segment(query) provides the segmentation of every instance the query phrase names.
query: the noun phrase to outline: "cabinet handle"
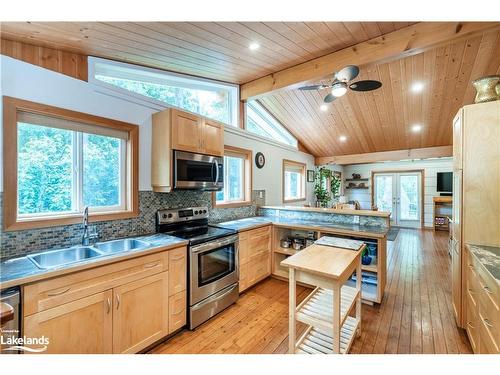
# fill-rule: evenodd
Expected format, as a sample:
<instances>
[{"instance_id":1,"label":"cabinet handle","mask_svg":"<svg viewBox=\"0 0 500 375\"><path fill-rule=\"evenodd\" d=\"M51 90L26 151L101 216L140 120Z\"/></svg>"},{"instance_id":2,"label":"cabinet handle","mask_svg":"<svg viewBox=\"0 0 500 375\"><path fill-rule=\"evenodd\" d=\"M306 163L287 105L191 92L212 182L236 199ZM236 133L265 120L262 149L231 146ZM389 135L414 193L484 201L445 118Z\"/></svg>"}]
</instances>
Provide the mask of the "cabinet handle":
<instances>
[{"instance_id":1,"label":"cabinet handle","mask_svg":"<svg viewBox=\"0 0 500 375\"><path fill-rule=\"evenodd\" d=\"M493 293L489 287L485 285L484 287L483 285L483 289L489 294L493 294Z\"/></svg>"},{"instance_id":2,"label":"cabinet handle","mask_svg":"<svg viewBox=\"0 0 500 375\"><path fill-rule=\"evenodd\" d=\"M471 294L475 294L475 293L472 288L468 288L469 293Z\"/></svg>"},{"instance_id":3,"label":"cabinet handle","mask_svg":"<svg viewBox=\"0 0 500 375\"><path fill-rule=\"evenodd\" d=\"M107 299L107 314L109 314L111 310L111 301L109 297Z\"/></svg>"},{"instance_id":4,"label":"cabinet handle","mask_svg":"<svg viewBox=\"0 0 500 375\"><path fill-rule=\"evenodd\" d=\"M119 294L116 294L116 298L117 304L116 309L118 310L120 303L120 299Z\"/></svg>"},{"instance_id":5,"label":"cabinet handle","mask_svg":"<svg viewBox=\"0 0 500 375\"><path fill-rule=\"evenodd\" d=\"M170 258L170 260L175 261L180 260L184 258L184 255L179 255L181 256L178 256Z\"/></svg>"},{"instance_id":6,"label":"cabinet handle","mask_svg":"<svg viewBox=\"0 0 500 375\"><path fill-rule=\"evenodd\" d=\"M470 323L472 322L467 322L467 324L471 329L475 329L475 327Z\"/></svg>"},{"instance_id":7,"label":"cabinet handle","mask_svg":"<svg viewBox=\"0 0 500 375\"><path fill-rule=\"evenodd\" d=\"M482 319L486 326L491 327L493 327L493 324L486 318L482 318Z\"/></svg>"},{"instance_id":8,"label":"cabinet handle","mask_svg":"<svg viewBox=\"0 0 500 375\"><path fill-rule=\"evenodd\" d=\"M160 264L160 261L156 261L158 262L155 262L147 264L144 265L144 268L152 268Z\"/></svg>"},{"instance_id":9,"label":"cabinet handle","mask_svg":"<svg viewBox=\"0 0 500 375\"><path fill-rule=\"evenodd\" d=\"M65 289L60 291L54 292L50 292L46 294L49 296L55 296L63 294L69 291L70 289L70 287L69 287Z\"/></svg>"}]
</instances>

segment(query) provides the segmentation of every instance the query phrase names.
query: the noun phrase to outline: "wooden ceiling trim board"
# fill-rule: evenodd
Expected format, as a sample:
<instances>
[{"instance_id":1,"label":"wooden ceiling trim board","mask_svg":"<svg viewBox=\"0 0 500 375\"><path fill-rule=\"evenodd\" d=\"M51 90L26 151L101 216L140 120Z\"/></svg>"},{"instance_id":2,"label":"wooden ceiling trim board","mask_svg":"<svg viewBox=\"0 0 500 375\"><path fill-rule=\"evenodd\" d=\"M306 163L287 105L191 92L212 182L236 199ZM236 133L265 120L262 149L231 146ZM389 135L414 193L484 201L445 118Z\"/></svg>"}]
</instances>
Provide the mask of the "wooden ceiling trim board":
<instances>
[{"instance_id":1,"label":"wooden ceiling trim board","mask_svg":"<svg viewBox=\"0 0 500 375\"><path fill-rule=\"evenodd\" d=\"M107 44L114 44L116 49L120 49L126 48L131 49L145 56L152 57L161 56L166 62L170 62L195 69L199 72L206 72L213 75L220 71L220 62L214 62L207 58L203 58L192 57L181 52L173 53L158 46L150 43L148 39L138 38L135 33L130 33L125 30L120 30L118 35L115 30L104 25L85 24L87 28L81 33L91 39L97 40L105 46ZM243 71L246 69L242 67Z\"/></svg>"},{"instance_id":2,"label":"wooden ceiling trim board","mask_svg":"<svg viewBox=\"0 0 500 375\"><path fill-rule=\"evenodd\" d=\"M205 64L220 69L221 65L229 71L235 71L236 69L243 71L247 74L251 74L251 69L250 65L243 65L237 60L221 54L218 58L209 54L197 51L174 44L175 38L169 38L153 30L144 29L139 25L128 23L100 23L93 28L96 30L116 35L116 32L123 34L126 38L153 48L157 48L168 56L175 53L180 55L180 59L195 62L201 65Z\"/></svg>"},{"instance_id":3,"label":"wooden ceiling trim board","mask_svg":"<svg viewBox=\"0 0 500 375\"><path fill-rule=\"evenodd\" d=\"M419 23L370 40L342 50L331 53L246 83L241 87L241 99L245 100L283 88L326 76L348 64L364 65L370 63L381 62L400 57L412 55L446 42L478 34L491 29L500 29L500 23L491 22L487 23L468 22L464 23L455 22Z\"/></svg>"},{"instance_id":4,"label":"wooden ceiling trim board","mask_svg":"<svg viewBox=\"0 0 500 375\"><path fill-rule=\"evenodd\" d=\"M315 165L319 166L320 165L331 164L342 165L363 164L387 161L393 161L419 159L437 158L446 157L451 157L453 154L452 146L440 146L434 147L412 149L379 152L356 154L323 157L315 157Z\"/></svg>"},{"instance_id":5,"label":"wooden ceiling trim board","mask_svg":"<svg viewBox=\"0 0 500 375\"><path fill-rule=\"evenodd\" d=\"M246 39L248 43L247 47L252 42L258 42L262 46L273 51L277 52L291 61L302 61L304 60L301 54L296 53L293 49L296 49L294 44L284 45L286 44L277 43L268 36L259 33L250 28L245 24L237 22L224 22L219 24L221 26L241 36ZM274 33L277 35L282 36L276 33Z\"/></svg>"}]
</instances>

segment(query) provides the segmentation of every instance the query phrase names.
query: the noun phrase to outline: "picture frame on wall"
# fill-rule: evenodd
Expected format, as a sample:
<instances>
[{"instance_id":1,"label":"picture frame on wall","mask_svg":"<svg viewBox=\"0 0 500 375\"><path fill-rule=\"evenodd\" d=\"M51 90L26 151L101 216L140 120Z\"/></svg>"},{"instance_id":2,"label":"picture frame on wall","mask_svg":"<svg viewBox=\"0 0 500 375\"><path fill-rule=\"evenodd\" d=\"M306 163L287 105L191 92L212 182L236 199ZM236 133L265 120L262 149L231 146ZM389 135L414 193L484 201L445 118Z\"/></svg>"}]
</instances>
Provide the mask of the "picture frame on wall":
<instances>
[{"instance_id":1,"label":"picture frame on wall","mask_svg":"<svg viewBox=\"0 0 500 375\"><path fill-rule=\"evenodd\" d=\"M307 182L314 182L315 176L315 171L313 170L307 170Z\"/></svg>"}]
</instances>

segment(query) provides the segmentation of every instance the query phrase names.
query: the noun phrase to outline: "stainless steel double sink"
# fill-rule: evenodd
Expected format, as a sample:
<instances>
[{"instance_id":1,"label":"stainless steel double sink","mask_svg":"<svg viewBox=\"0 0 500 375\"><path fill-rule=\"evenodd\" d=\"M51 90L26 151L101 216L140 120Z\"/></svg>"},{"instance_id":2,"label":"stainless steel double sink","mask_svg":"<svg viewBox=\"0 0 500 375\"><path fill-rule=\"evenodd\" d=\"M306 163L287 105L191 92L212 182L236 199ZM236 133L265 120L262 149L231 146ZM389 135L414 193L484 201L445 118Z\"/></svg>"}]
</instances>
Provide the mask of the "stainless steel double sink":
<instances>
[{"instance_id":1,"label":"stainless steel double sink","mask_svg":"<svg viewBox=\"0 0 500 375\"><path fill-rule=\"evenodd\" d=\"M59 267L74 263L118 253L147 248L151 246L151 244L145 241L134 239L121 239L98 243L92 246L79 246L61 249L53 250L27 256L39 269L47 269Z\"/></svg>"}]
</instances>

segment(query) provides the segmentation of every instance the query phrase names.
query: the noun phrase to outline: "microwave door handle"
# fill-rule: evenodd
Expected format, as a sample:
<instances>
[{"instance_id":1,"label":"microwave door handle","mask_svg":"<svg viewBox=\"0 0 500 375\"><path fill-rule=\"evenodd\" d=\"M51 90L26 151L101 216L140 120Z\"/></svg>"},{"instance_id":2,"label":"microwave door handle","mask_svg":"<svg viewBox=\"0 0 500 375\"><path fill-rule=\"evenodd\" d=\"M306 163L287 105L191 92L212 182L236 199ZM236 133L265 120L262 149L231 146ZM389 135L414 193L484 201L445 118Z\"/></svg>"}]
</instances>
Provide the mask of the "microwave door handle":
<instances>
[{"instance_id":1,"label":"microwave door handle","mask_svg":"<svg viewBox=\"0 0 500 375\"><path fill-rule=\"evenodd\" d=\"M215 171L216 170L214 182L213 181L214 186L217 185L219 178L219 167L218 163L216 159L214 159L213 163L215 167Z\"/></svg>"}]
</instances>

